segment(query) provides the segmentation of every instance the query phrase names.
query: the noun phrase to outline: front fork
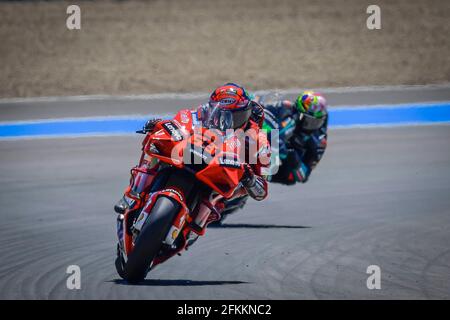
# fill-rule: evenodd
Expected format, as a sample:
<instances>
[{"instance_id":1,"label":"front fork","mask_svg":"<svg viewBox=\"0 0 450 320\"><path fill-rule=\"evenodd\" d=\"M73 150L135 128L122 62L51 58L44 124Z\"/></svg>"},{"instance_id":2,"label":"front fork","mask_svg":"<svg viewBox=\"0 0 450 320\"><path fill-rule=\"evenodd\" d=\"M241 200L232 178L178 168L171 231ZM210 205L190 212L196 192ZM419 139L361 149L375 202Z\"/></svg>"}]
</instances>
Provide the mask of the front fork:
<instances>
[{"instance_id":1,"label":"front fork","mask_svg":"<svg viewBox=\"0 0 450 320\"><path fill-rule=\"evenodd\" d=\"M129 207L124 214L119 214L117 217L117 233L119 244L119 248L123 253L127 253L125 239L128 231L126 228L128 217L131 211L139 210L146 202L149 191L159 166L159 161L155 158L150 157L143 152L139 161L139 165L131 169L130 182L124 193L124 197Z\"/></svg>"}]
</instances>

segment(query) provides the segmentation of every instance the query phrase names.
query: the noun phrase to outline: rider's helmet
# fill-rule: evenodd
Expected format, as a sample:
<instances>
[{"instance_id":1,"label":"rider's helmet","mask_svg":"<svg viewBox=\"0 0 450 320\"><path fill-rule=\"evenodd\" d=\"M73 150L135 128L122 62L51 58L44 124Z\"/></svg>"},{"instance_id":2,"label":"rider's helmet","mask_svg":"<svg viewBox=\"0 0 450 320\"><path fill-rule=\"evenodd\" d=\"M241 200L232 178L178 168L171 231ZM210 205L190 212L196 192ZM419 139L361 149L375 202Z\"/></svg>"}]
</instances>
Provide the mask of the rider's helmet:
<instances>
[{"instance_id":1,"label":"rider's helmet","mask_svg":"<svg viewBox=\"0 0 450 320\"><path fill-rule=\"evenodd\" d=\"M297 97L295 104L297 109L299 113L299 119L300 125L303 130L310 131L318 129L323 125L326 120L327 114L327 103L325 98L321 94L310 91L306 91Z\"/></svg>"},{"instance_id":2,"label":"rider's helmet","mask_svg":"<svg viewBox=\"0 0 450 320\"><path fill-rule=\"evenodd\" d=\"M244 128L247 124L252 113L252 109L251 98L244 88L233 83L228 83L215 89L213 93L211 94L208 105L202 118L204 127L225 131L229 129L235 129Z\"/></svg>"}]
</instances>

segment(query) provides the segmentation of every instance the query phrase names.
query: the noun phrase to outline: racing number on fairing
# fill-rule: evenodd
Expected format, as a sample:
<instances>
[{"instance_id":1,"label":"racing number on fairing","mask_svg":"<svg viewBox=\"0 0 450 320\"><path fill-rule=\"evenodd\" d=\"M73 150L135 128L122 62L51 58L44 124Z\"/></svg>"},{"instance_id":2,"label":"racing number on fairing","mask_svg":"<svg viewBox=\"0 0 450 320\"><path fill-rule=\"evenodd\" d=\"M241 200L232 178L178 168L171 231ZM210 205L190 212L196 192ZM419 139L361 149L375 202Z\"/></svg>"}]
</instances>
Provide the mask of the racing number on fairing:
<instances>
[{"instance_id":1,"label":"racing number on fairing","mask_svg":"<svg viewBox=\"0 0 450 320\"><path fill-rule=\"evenodd\" d=\"M194 137L193 141L196 146L201 147L204 151L208 153L212 156L214 156L217 149L218 149L222 142L222 136L218 133L217 133L213 130L208 130L200 134L194 134L193 139Z\"/></svg>"}]
</instances>

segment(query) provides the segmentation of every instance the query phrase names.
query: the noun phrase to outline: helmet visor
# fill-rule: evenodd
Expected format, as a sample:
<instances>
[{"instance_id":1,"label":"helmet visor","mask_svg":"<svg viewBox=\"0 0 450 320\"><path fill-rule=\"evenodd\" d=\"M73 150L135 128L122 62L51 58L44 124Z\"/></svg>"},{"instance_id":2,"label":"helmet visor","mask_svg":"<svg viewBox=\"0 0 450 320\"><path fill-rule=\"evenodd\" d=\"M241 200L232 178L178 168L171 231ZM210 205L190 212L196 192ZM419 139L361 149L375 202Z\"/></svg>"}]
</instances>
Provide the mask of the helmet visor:
<instances>
[{"instance_id":1,"label":"helmet visor","mask_svg":"<svg viewBox=\"0 0 450 320\"><path fill-rule=\"evenodd\" d=\"M311 115L304 113L300 113L300 118L299 118L301 126L302 129L310 131L315 130L316 130L322 127L325 121L325 117L317 118Z\"/></svg>"},{"instance_id":2,"label":"helmet visor","mask_svg":"<svg viewBox=\"0 0 450 320\"><path fill-rule=\"evenodd\" d=\"M251 109L247 107L239 109L228 109L221 107L219 103L210 103L208 110L206 113L203 123L203 126L210 129L218 129L224 131L231 129L235 130L242 127L246 124L250 117L251 113Z\"/></svg>"}]
</instances>

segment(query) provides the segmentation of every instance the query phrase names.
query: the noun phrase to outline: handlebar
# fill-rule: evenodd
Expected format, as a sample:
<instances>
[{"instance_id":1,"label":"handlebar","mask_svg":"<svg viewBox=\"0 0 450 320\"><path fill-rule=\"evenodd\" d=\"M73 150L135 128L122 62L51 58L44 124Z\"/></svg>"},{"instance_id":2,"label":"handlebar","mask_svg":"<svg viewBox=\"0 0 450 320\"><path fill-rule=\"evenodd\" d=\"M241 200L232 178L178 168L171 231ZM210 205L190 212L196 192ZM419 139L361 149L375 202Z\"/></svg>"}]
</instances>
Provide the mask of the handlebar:
<instances>
[{"instance_id":1,"label":"handlebar","mask_svg":"<svg viewBox=\"0 0 450 320\"><path fill-rule=\"evenodd\" d=\"M141 134L146 134L151 131L145 129L144 127L143 129L135 131L136 133Z\"/></svg>"}]
</instances>

